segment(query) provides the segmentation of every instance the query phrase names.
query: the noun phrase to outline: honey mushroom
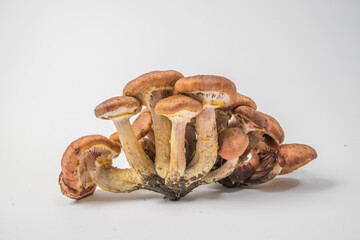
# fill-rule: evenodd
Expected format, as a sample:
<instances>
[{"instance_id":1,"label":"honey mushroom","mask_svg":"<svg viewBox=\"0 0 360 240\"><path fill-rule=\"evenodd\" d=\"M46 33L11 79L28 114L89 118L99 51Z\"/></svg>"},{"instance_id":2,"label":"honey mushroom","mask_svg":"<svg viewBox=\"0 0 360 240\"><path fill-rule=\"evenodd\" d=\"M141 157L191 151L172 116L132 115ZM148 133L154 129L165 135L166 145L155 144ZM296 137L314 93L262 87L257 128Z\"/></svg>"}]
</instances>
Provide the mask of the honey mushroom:
<instances>
[{"instance_id":1,"label":"honey mushroom","mask_svg":"<svg viewBox=\"0 0 360 240\"><path fill-rule=\"evenodd\" d=\"M67 148L63 155L61 162L61 168L62 170L59 177L59 183L62 193L70 198L79 199L92 195L97 185L107 191L118 192L129 192L138 189L139 180L132 169L119 169L111 166L112 159L116 157L120 154L121 149L119 145L100 135L88 135L80 138L71 143Z\"/></svg>"},{"instance_id":2,"label":"honey mushroom","mask_svg":"<svg viewBox=\"0 0 360 240\"><path fill-rule=\"evenodd\" d=\"M238 162L240 156L244 153L247 148L249 141L248 136L239 128L227 128L219 134L219 154L222 158L228 160L224 164L215 170L207 174L202 181L206 183L211 183L220 180L229 176L234 170Z\"/></svg>"},{"instance_id":3,"label":"honey mushroom","mask_svg":"<svg viewBox=\"0 0 360 240\"><path fill-rule=\"evenodd\" d=\"M138 173L141 178L144 178L144 176L150 176L155 174L153 163L148 156L144 151L135 135L135 134L129 120L131 116L132 116L139 112L141 108L141 106L137 99L131 97L123 96L111 98L98 105L94 110L96 117L108 120L112 120L118 132L120 142L130 166Z\"/></svg>"},{"instance_id":4,"label":"honey mushroom","mask_svg":"<svg viewBox=\"0 0 360 240\"><path fill-rule=\"evenodd\" d=\"M231 113L233 112L231 111L240 106L246 106L251 108L255 110L257 110L257 104L249 97L239 93L236 93L236 95L233 100L231 104L226 108L223 110L227 110ZM233 114L228 124L229 127L239 127L239 122Z\"/></svg>"},{"instance_id":5,"label":"honey mushroom","mask_svg":"<svg viewBox=\"0 0 360 240\"><path fill-rule=\"evenodd\" d=\"M185 132L187 123L201 112L203 107L200 102L192 98L182 95L175 95L164 99L160 100L155 107L155 111L157 114L165 116L170 119L172 124L171 137L170 144L171 142L170 155L170 162L168 172L165 179L165 184L170 185L177 184L180 179L183 175L186 167L185 148Z\"/></svg>"},{"instance_id":6,"label":"honey mushroom","mask_svg":"<svg viewBox=\"0 0 360 240\"><path fill-rule=\"evenodd\" d=\"M233 115L237 118L238 124L229 124L232 126L237 125L248 133L250 141L249 147L244 155L246 155L251 152L252 156L250 160L242 164L241 160L233 173L228 178L221 181L221 184L228 187L234 187L244 185L250 185L259 184L270 180L280 173L280 168L274 163L276 162L274 156L276 149L278 140L274 140L269 136L280 136L282 129L276 120L270 116L255 110L251 107L243 105L245 106L239 106L232 110ZM263 140L267 140L267 143L273 143L274 146L270 147Z\"/></svg>"},{"instance_id":7,"label":"honey mushroom","mask_svg":"<svg viewBox=\"0 0 360 240\"><path fill-rule=\"evenodd\" d=\"M100 135L92 135L81 137L70 144L62 157L59 184L63 194L74 199L80 199L93 194L97 186L107 191L116 192L129 192L139 189L146 189L160 193L170 200L179 200L200 185L218 182L227 187L249 186L264 183L279 175L289 173L305 165L317 157L316 151L310 146L303 144L284 144L285 134L278 121L270 115L257 111L257 105L251 98L236 92L236 86L228 78L212 75L200 75L185 77L177 71L155 71L144 74L128 83L123 90L123 96L110 98L97 106L94 110L96 117L113 121L117 130L109 139ZM131 167L131 169L120 169L112 166L112 160L120 154L122 148ZM131 125L129 119L140 111L143 103L146 107Z\"/></svg>"},{"instance_id":8,"label":"honey mushroom","mask_svg":"<svg viewBox=\"0 0 360 240\"><path fill-rule=\"evenodd\" d=\"M279 164L282 168L280 174L286 174L296 170L297 169L307 164L311 161L317 158L317 152L311 147L307 145L303 144L282 144L277 152L276 157L276 158Z\"/></svg>"},{"instance_id":9,"label":"honey mushroom","mask_svg":"<svg viewBox=\"0 0 360 240\"><path fill-rule=\"evenodd\" d=\"M206 175L212 168L216 161L218 148L216 123L215 108L220 107L224 107L230 103L236 92L236 85L228 79L224 77L211 75L198 75L196 76L180 78L175 84L174 89L174 94L185 94L202 102L203 106L203 110L196 118L196 123L197 141L195 154L191 162L185 172L184 177L187 186L189 186Z\"/></svg>"},{"instance_id":10,"label":"honey mushroom","mask_svg":"<svg viewBox=\"0 0 360 240\"><path fill-rule=\"evenodd\" d=\"M142 101L145 106L149 109L151 113L154 133L156 154L155 159L155 169L157 173L161 178L165 178L169 167L170 151L170 140L171 124L168 119L155 113L155 107L158 101L169 96L173 95L173 86L177 80L183 77L182 73L172 70L167 71L155 71L144 74L126 84L123 90L123 95L128 96L132 96Z\"/></svg>"},{"instance_id":11,"label":"honey mushroom","mask_svg":"<svg viewBox=\"0 0 360 240\"><path fill-rule=\"evenodd\" d=\"M257 184L261 184L271 180L275 177L280 174L282 168L277 162L275 156L276 152L279 148L280 144L284 141L285 136L284 132L282 128L276 119L271 116L264 113L261 113L267 121L267 125L265 129L261 130L263 138L259 142L254 151L259 157L259 163L258 167L254 173L249 179L244 181L244 184L251 185Z\"/></svg>"}]
</instances>

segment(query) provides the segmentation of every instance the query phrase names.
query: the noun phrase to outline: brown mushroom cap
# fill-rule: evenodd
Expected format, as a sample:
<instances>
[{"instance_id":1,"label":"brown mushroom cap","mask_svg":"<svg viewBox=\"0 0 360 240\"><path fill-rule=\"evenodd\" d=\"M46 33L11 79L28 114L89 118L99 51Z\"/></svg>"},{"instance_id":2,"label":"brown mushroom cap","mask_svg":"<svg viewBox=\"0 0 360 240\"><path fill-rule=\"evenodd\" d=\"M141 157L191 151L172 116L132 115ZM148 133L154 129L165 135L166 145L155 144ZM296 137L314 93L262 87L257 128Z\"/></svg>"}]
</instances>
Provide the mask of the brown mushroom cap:
<instances>
[{"instance_id":1,"label":"brown mushroom cap","mask_svg":"<svg viewBox=\"0 0 360 240\"><path fill-rule=\"evenodd\" d=\"M247 179L256 172L257 169L259 165L259 156L255 153L253 153L251 159L244 163L240 163L236 166L234 171L233 172L228 178L229 178L231 182L238 183Z\"/></svg>"},{"instance_id":2,"label":"brown mushroom cap","mask_svg":"<svg viewBox=\"0 0 360 240\"><path fill-rule=\"evenodd\" d=\"M249 107L245 106L240 106L236 108L231 112L235 115L239 115L238 114L244 117L254 123L258 126L265 129L268 127L268 123L266 118L265 117L262 113L255 110Z\"/></svg>"},{"instance_id":3,"label":"brown mushroom cap","mask_svg":"<svg viewBox=\"0 0 360 240\"><path fill-rule=\"evenodd\" d=\"M132 97L124 96L120 96L118 97L114 97L107 100L103 102L96 107L94 111L96 117L104 119L110 119L122 116L129 115L133 115L137 113L141 110L141 105L138 100Z\"/></svg>"},{"instance_id":4,"label":"brown mushroom cap","mask_svg":"<svg viewBox=\"0 0 360 240\"><path fill-rule=\"evenodd\" d=\"M173 70L169 70L167 71L153 71L142 75L127 83L123 90L123 95L128 96L137 96L142 99L141 93L148 88L159 87L173 86L177 80L183 77L183 75L179 72Z\"/></svg>"},{"instance_id":5,"label":"brown mushroom cap","mask_svg":"<svg viewBox=\"0 0 360 240\"><path fill-rule=\"evenodd\" d=\"M164 115L168 117L169 118L176 117L180 117L185 118L190 120L190 119L194 117L201 112L203 107L201 103L198 101L190 97L182 95L175 95L164 99L160 100L157 104L155 108L155 112L160 115Z\"/></svg>"},{"instance_id":6,"label":"brown mushroom cap","mask_svg":"<svg viewBox=\"0 0 360 240\"><path fill-rule=\"evenodd\" d=\"M231 160L236 158L240 156L240 155L244 153L249 143L249 140L247 134L243 132L240 128L234 128L236 127L232 128L228 128L223 131L219 134L219 139L218 137L220 147L218 152L221 157L227 160Z\"/></svg>"},{"instance_id":7,"label":"brown mushroom cap","mask_svg":"<svg viewBox=\"0 0 360 240\"><path fill-rule=\"evenodd\" d=\"M203 105L207 104L210 105L214 105L218 107L222 107L227 106L231 102L234 97L236 93L236 87L234 83L225 77L212 75L199 75L195 76L180 78L176 83L174 87L174 94L184 93L192 96L201 101L202 101Z\"/></svg>"},{"instance_id":8,"label":"brown mushroom cap","mask_svg":"<svg viewBox=\"0 0 360 240\"><path fill-rule=\"evenodd\" d=\"M243 95L239 93L236 93L235 97L234 97L232 102L229 107L229 108L233 109L239 106L247 106L255 110L257 109L257 105L256 104L250 97Z\"/></svg>"},{"instance_id":9,"label":"brown mushroom cap","mask_svg":"<svg viewBox=\"0 0 360 240\"><path fill-rule=\"evenodd\" d=\"M119 143L120 143L120 141L119 136L117 132L114 132L114 133L110 135L109 139L112 141Z\"/></svg>"},{"instance_id":10,"label":"brown mushroom cap","mask_svg":"<svg viewBox=\"0 0 360 240\"><path fill-rule=\"evenodd\" d=\"M314 159L317 158L317 154L315 150L311 147L307 145L301 144L285 144L281 146L280 147L276 155L276 158L280 166L283 168L280 174L284 174L289 173L305 165Z\"/></svg>"},{"instance_id":11,"label":"brown mushroom cap","mask_svg":"<svg viewBox=\"0 0 360 240\"><path fill-rule=\"evenodd\" d=\"M71 198L79 199L92 194L95 190L96 186L88 175L88 171L95 167L95 161L100 158L114 158L121 152L120 145L111 141L105 137L100 135L91 135L82 137L76 140L69 145L63 155L61 162L62 171L59 177L59 183L63 194Z\"/></svg>"},{"instance_id":12,"label":"brown mushroom cap","mask_svg":"<svg viewBox=\"0 0 360 240\"><path fill-rule=\"evenodd\" d=\"M271 137L275 138L275 139L278 143L282 143L283 142L285 138L285 134L284 131L276 119L271 116L264 113L262 113L266 119L268 123L266 130L266 131L270 133Z\"/></svg>"}]
</instances>

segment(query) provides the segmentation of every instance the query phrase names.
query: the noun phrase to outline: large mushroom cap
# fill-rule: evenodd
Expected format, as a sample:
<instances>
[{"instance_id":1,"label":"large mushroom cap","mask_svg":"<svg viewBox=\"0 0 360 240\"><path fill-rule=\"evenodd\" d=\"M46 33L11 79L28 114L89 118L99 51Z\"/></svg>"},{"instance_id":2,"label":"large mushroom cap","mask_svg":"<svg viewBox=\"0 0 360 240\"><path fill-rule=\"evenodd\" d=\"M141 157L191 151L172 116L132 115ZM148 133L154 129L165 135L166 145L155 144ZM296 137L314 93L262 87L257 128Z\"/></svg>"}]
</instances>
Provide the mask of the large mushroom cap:
<instances>
[{"instance_id":1,"label":"large mushroom cap","mask_svg":"<svg viewBox=\"0 0 360 240\"><path fill-rule=\"evenodd\" d=\"M228 128L223 131L219 134L219 155L223 158L227 160L231 160L236 158L240 156L240 155L244 153L249 143L249 140L247 134L245 133L239 128L233 127L235 128Z\"/></svg>"},{"instance_id":2,"label":"large mushroom cap","mask_svg":"<svg viewBox=\"0 0 360 240\"><path fill-rule=\"evenodd\" d=\"M88 172L94 170L96 160L101 159L114 158L121 152L120 145L111 141L105 137L100 135L91 135L82 137L76 140L69 145L63 155L61 162L62 171L59 177L59 183L63 194L71 198L79 199L92 194L95 190L96 186L92 181Z\"/></svg>"},{"instance_id":3,"label":"large mushroom cap","mask_svg":"<svg viewBox=\"0 0 360 240\"><path fill-rule=\"evenodd\" d=\"M255 110L250 107L246 106L240 106L236 108L231 112L235 115L240 115L248 120L249 120L254 123L259 127L265 129L268 127L268 123L266 118L265 117L262 113Z\"/></svg>"},{"instance_id":4,"label":"large mushroom cap","mask_svg":"<svg viewBox=\"0 0 360 240\"><path fill-rule=\"evenodd\" d=\"M181 73L174 70L170 70L166 71L153 71L142 75L127 83L123 90L123 95L128 96L136 96L142 99L141 93L146 89L156 87L160 87L173 86L177 80L183 77Z\"/></svg>"},{"instance_id":5,"label":"large mushroom cap","mask_svg":"<svg viewBox=\"0 0 360 240\"><path fill-rule=\"evenodd\" d=\"M317 158L317 152L311 147L307 145L301 144L285 144L281 146L280 147L277 153L276 158L280 166L283 168L280 174L286 174L291 172L305 165L314 159Z\"/></svg>"},{"instance_id":6,"label":"large mushroom cap","mask_svg":"<svg viewBox=\"0 0 360 240\"><path fill-rule=\"evenodd\" d=\"M200 102L190 97L182 95L175 95L164 99L160 100L157 104L155 108L155 112L160 115L164 115L171 119L171 118L175 117L179 117L184 118L189 120L194 117L201 112L203 106Z\"/></svg>"},{"instance_id":7,"label":"large mushroom cap","mask_svg":"<svg viewBox=\"0 0 360 240\"><path fill-rule=\"evenodd\" d=\"M198 75L196 76L186 77L179 79L176 83L174 87L174 94L183 93L188 94L195 98L199 100L204 104L210 105L214 105L218 107L222 107L227 106L231 102L234 97L236 93L236 87L234 83L230 80L226 78L221 76L209 75Z\"/></svg>"},{"instance_id":8,"label":"large mushroom cap","mask_svg":"<svg viewBox=\"0 0 360 240\"><path fill-rule=\"evenodd\" d=\"M133 115L137 113L141 110L141 105L138 100L132 97L124 96L117 96L119 97L114 97L107 100L103 102L96 107L94 111L96 117L104 119L110 119L122 116L129 115Z\"/></svg>"}]
</instances>

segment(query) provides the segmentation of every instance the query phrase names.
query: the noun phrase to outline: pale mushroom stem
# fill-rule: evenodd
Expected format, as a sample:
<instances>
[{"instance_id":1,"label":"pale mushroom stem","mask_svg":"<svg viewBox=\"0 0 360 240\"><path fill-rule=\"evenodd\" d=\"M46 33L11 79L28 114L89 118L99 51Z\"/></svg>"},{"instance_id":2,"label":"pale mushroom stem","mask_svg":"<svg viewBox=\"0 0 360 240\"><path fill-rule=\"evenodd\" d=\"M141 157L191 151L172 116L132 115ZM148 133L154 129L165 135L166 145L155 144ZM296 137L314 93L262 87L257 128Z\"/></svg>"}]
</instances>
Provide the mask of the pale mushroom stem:
<instances>
[{"instance_id":1,"label":"pale mushroom stem","mask_svg":"<svg viewBox=\"0 0 360 240\"><path fill-rule=\"evenodd\" d=\"M136 173L134 169L119 169L114 167L109 164L104 164L98 161L96 162L97 166L95 170L90 172L91 177L95 184L101 188L106 191L115 192L130 192L138 189L141 187L142 181ZM111 161L111 159L108 160Z\"/></svg>"},{"instance_id":2,"label":"pale mushroom stem","mask_svg":"<svg viewBox=\"0 0 360 240\"><path fill-rule=\"evenodd\" d=\"M165 180L166 184L170 184L178 182L181 176L183 176L186 166L186 161L184 149L185 147L185 135L186 125L188 121L182 118L171 118L172 123L171 142L170 140L171 148L170 162L169 166L168 173Z\"/></svg>"},{"instance_id":3,"label":"pale mushroom stem","mask_svg":"<svg viewBox=\"0 0 360 240\"><path fill-rule=\"evenodd\" d=\"M138 173L142 176L147 176L155 174L153 163L144 151L135 135L132 127L129 120L130 116L124 116L112 119L117 129L119 136L120 142L125 154L130 166L135 169L137 173Z\"/></svg>"},{"instance_id":4,"label":"pale mushroom stem","mask_svg":"<svg viewBox=\"0 0 360 240\"><path fill-rule=\"evenodd\" d=\"M159 115L155 113L154 107L150 107L152 117L154 134L155 140L155 149L156 153L155 158L155 167L156 171L161 178L165 178L168 171L170 159L170 146L171 126L171 122L167 117Z\"/></svg>"},{"instance_id":5,"label":"pale mushroom stem","mask_svg":"<svg viewBox=\"0 0 360 240\"><path fill-rule=\"evenodd\" d=\"M238 162L239 158L239 157L236 158L231 160L227 160L222 166L215 170L207 174L202 180L203 183L206 184L212 183L220 180L229 176L234 170Z\"/></svg>"},{"instance_id":6,"label":"pale mushroom stem","mask_svg":"<svg viewBox=\"0 0 360 240\"><path fill-rule=\"evenodd\" d=\"M213 106L204 105L203 110L196 118L197 141L196 150L194 158L190 164L190 166L185 172L185 178L187 181L187 186L205 176L211 169L215 163L217 158L218 144L218 137L217 133L215 112Z\"/></svg>"}]
</instances>

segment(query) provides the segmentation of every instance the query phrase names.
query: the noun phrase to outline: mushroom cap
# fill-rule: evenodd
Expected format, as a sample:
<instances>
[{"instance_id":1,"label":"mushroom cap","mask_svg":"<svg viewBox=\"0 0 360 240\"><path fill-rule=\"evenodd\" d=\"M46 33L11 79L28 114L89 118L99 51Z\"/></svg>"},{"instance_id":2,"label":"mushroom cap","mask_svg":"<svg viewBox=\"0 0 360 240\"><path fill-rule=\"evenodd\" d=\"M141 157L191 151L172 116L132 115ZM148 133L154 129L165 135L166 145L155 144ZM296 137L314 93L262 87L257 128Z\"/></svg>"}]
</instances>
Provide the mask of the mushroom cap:
<instances>
[{"instance_id":1,"label":"mushroom cap","mask_svg":"<svg viewBox=\"0 0 360 240\"><path fill-rule=\"evenodd\" d=\"M228 178L233 182L239 182L247 179L254 174L257 169L259 165L259 158L257 154L256 153L252 153L252 156L250 160L249 160L244 163L238 163L235 168L235 169L232 174L230 174Z\"/></svg>"},{"instance_id":2,"label":"mushroom cap","mask_svg":"<svg viewBox=\"0 0 360 240\"><path fill-rule=\"evenodd\" d=\"M61 162L62 171L59 177L59 183L62 193L67 196L74 199L79 199L92 194L95 190L96 186L88 175L88 172L95 168L95 161L100 158L113 158L120 154L121 149L119 144L111 141L105 137L100 135L88 135L80 138L71 143L64 152Z\"/></svg>"},{"instance_id":3,"label":"mushroom cap","mask_svg":"<svg viewBox=\"0 0 360 240\"><path fill-rule=\"evenodd\" d=\"M229 107L230 108L232 109L237 107L240 106L247 106L255 110L257 109L257 105L256 104L250 97L243 95L239 93L236 93L235 97L234 97L232 102Z\"/></svg>"},{"instance_id":4,"label":"mushroom cap","mask_svg":"<svg viewBox=\"0 0 360 240\"><path fill-rule=\"evenodd\" d=\"M282 143L283 142L285 138L285 134L284 131L277 120L271 116L264 113L262 113L263 115L266 119L268 123L267 126L266 131L270 133L269 135L274 138L278 143Z\"/></svg>"},{"instance_id":5,"label":"mushroom cap","mask_svg":"<svg viewBox=\"0 0 360 240\"><path fill-rule=\"evenodd\" d=\"M122 116L129 115L133 115L137 113L141 110L141 105L137 99L132 97L124 96L117 96L119 97L114 97L107 100L98 105L94 110L95 116L102 119L109 119L116 118Z\"/></svg>"},{"instance_id":6,"label":"mushroom cap","mask_svg":"<svg viewBox=\"0 0 360 240\"><path fill-rule=\"evenodd\" d=\"M244 117L254 123L261 128L267 129L266 128L268 127L268 123L266 118L265 117L262 113L255 110L250 107L246 106L240 106L234 109L233 109L232 113L235 115L240 115Z\"/></svg>"},{"instance_id":7,"label":"mushroom cap","mask_svg":"<svg viewBox=\"0 0 360 240\"><path fill-rule=\"evenodd\" d=\"M236 87L234 83L230 80L226 78L221 76L209 75L195 75L197 76L186 77L179 79L176 83L174 87L174 94L184 93L190 95L195 98L201 101L205 105L212 105L218 107L224 107L230 104L236 93Z\"/></svg>"},{"instance_id":8,"label":"mushroom cap","mask_svg":"<svg viewBox=\"0 0 360 240\"><path fill-rule=\"evenodd\" d=\"M177 80L183 77L181 73L174 70L169 70L167 71L153 71L142 75L127 83L124 88L123 91L123 95L128 96L137 96L141 97L141 93L145 90L149 88L158 87L173 86Z\"/></svg>"},{"instance_id":9,"label":"mushroom cap","mask_svg":"<svg viewBox=\"0 0 360 240\"><path fill-rule=\"evenodd\" d=\"M178 117L187 119L189 120L197 115L201 112L203 107L201 103L198 101L190 97L182 95L174 95L163 99L158 102L155 108L155 112L160 115L164 115L168 117L170 119L174 117Z\"/></svg>"},{"instance_id":10,"label":"mushroom cap","mask_svg":"<svg viewBox=\"0 0 360 240\"><path fill-rule=\"evenodd\" d=\"M314 159L317 158L317 152L311 147L307 145L301 144L283 144L279 149L276 155L276 158L280 166L283 168L280 174L284 174L289 173L305 165Z\"/></svg>"},{"instance_id":11,"label":"mushroom cap","mask_svg":"<svg viewBox=\"0 0 360 240\"><path fill-rule=\"evenodd\" d=\"M219 145L219 155L223 158L227 160L231 160L236 158L243 154L247 148L249 143L248 135L239 128L233 127L235 128L227 128L219 134L219 139L218 137Z\"/></svg>"}]
</instances>

